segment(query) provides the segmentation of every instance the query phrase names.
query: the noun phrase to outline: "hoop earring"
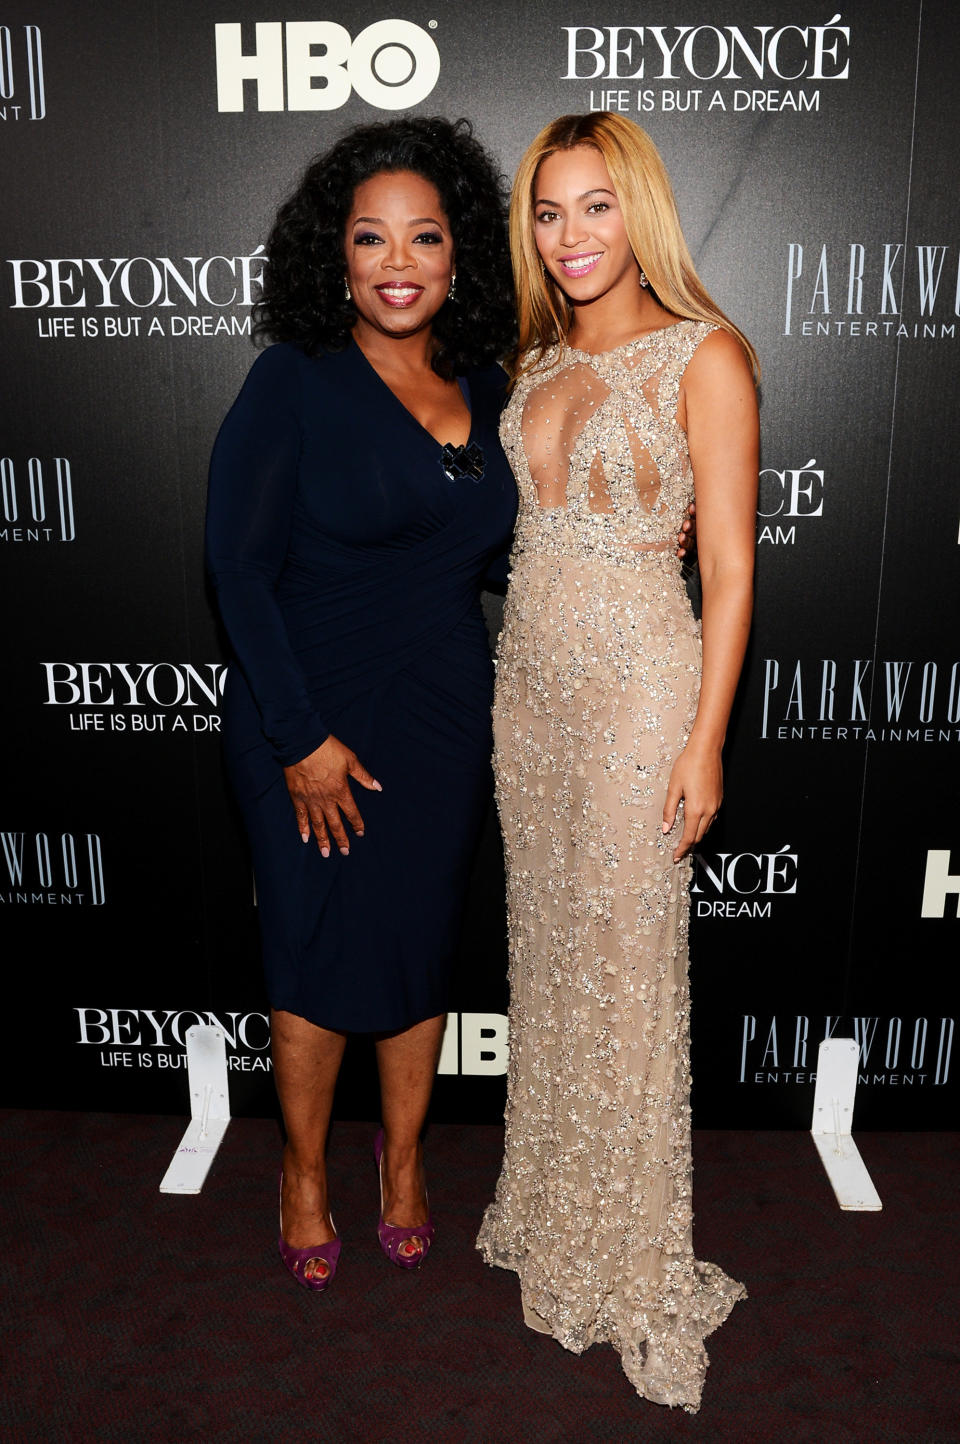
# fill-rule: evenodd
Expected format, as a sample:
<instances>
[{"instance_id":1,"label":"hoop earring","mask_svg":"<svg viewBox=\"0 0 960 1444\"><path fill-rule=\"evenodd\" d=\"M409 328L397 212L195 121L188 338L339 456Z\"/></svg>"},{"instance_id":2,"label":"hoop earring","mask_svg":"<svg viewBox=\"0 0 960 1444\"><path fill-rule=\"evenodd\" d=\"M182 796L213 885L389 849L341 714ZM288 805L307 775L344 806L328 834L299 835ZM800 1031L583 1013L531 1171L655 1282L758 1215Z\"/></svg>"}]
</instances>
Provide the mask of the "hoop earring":
<instances>
[{"instance_id":1,"label":"hoop earring","mask_svg":"<svg viewBox=\"0 0 960 1444\"><path fill-rule=\"evenodd\" d=\"M449 290L447 296L447 301L452 301L455 299L456 289L455 291L456 283L456 274L455 271L452 275Z\"/></svg>"},{"instance_id":2,"label":"hoop earring","mask_svg":"<svg viewBox=\"0 0 960 1444\"><path fill-rule=\"evenodd\" d=\"M641 268L639 276L639 284L641 288L645 288L649 286L648 278L642 268Z\"/></svg>"},{"instance_id":3,"label":"hoop earring","mask_svg":"<svg viewBox=\"0 0 960 1444\"><path fill-rule=\"evenodd\" d=\"M346 278L344 280L344 287L345 299L349 304L353 299L349 284Z\"/></svg>"}]
</instances>

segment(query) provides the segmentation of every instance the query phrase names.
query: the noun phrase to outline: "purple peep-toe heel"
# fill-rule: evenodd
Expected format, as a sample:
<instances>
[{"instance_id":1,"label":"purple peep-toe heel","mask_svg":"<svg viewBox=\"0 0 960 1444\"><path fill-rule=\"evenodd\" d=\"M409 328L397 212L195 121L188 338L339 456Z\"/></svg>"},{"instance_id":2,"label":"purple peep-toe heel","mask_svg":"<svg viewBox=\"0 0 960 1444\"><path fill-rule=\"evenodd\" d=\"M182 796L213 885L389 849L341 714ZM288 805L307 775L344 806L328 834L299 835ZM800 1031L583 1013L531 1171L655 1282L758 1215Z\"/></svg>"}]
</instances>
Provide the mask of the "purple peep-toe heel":
<instances>
[{"instance_id":1,"label":"purple peep-toe heel","mask_svg":"<svg viewBox=\"0 0 960 1444\"><path fill-rule=\"evenodd\" d=\"M428 1218L425 1224L409 1227L389 1225L384 1221L383 1208L382 1160L384 1133L381 1127L375 1140L374 1153L380 1184L380 1215L378 1225L378 1236L381 1248L388 1259L398 1267L406 1269L415 1269L421 1267L426 1258L434 1238L435 1226L428 1204ZM416 1252L405 1254L401 1251L406 1244L417 1244Z\"/></svg>"},{"instance_id":2,"label":"purple peep-toe heel","mask_svg":"<svg viewBox=\"0 0 960 1444\"><path fill-rule=\"evenodd\" d=\"M280 1209L279 1252L284 1265L295 1280L302 1286L312 1291L321 1292L326 1289L334 1277L341 1249L339 1236L330 1242L297 1249L287 1244L283 1236L282 1209L282 1194L283 1174L281 1169L280 1178ZM327 1273L322 1276L306 1277L305 1270L309 1262L319 1260L327 1266Z\"/></svg>"}]
</instances>

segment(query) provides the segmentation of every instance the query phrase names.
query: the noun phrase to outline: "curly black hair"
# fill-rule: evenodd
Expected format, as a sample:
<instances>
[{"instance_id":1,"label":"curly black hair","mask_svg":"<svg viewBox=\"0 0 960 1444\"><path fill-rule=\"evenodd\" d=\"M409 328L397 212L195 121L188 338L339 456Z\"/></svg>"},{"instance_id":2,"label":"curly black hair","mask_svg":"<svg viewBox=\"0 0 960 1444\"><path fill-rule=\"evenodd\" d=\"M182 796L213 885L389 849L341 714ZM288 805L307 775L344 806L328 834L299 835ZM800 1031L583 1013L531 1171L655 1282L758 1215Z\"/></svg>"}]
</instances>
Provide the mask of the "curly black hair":
<instances>
[{"instance_id":1,"label":"curly black hair","mask_svg":"<svg viewBox=\"0 0 960 1444\"><path fill-rule=\"evenodd\" d=\"M259 341L290 341L309 354L345 348L358 315L344 288L344 232L355 192L360 183L381 172L413 171L435 186L450 224L456 256L456 295L444 303L431 325L438 346L431 365L445 380L508 354L516 337L506 215L507 186L465 119L451 122L441 117L413 116L355 127L309 164L296 191L281 207L271 230L262 296L254 308L254 337Z\"/></svg>"}]
</instances>

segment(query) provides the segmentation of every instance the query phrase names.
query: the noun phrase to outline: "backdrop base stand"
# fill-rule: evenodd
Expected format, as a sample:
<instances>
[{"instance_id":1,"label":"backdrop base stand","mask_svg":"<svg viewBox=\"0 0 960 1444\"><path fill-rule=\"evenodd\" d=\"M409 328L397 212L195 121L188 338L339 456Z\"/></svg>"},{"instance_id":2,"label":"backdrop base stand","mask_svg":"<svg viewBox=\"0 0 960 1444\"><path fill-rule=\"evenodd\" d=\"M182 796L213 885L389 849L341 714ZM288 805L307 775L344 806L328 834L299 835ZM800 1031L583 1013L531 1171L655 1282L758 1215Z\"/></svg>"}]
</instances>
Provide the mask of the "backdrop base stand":
<instances>
[{"instance_id":1,"label":"backdrop base stand","mask_svg":"<svg viewBox=\"0 0 960 1444\"><path fill-rule=\"evenodd\" d=\"M192 1118L159 1186L161 1192L190 1195L199 1194L227 1129L230 1119L226 1047L222 1029L213 1026L193 1025L186 1032L186 1051Z\"/></svg>"},{"instance_id":2,"label":"backdrop base stand","mask_svg":"<svg viewBox=\"0 0 960 1444\"><path fill-rule=\"evenodd\" d=\"M882 1203L851 1135L860 1046L852 1039L828 1039L820 1043L811 1134L841 1208L850 1211L880 1211Z\"/></svg>"}]
</instances>

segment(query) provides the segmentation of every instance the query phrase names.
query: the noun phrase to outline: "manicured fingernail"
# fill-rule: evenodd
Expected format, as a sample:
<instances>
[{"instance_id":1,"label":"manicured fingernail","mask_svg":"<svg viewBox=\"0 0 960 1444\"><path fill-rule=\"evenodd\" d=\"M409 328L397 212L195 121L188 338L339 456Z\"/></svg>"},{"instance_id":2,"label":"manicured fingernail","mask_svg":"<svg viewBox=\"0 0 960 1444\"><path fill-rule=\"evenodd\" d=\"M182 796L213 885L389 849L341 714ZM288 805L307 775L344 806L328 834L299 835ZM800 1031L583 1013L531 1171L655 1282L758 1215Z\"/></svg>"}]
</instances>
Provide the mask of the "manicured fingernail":
<instances>
[{"instance_id":1,"label":"manicured fingernail","mask_svg":"<svg viewBox=\"0 0 960 1444\"><path fill-rule=\"evenodd\" d=\"M349 847L345 846L341 846L339 850L341 855L345 856L349 855Z\"/></svg>"},{"instance_id":2,"label":"manicured fingernail","mask_svg":"<svg viewBox=\"0 0 960 1444\"><path fill-rule=\"evenodd\" d=\"M310 836L309 830L305 828L300 834L302 842L306 844L309 840Z\"/></svg>"},{"instance_id":3,"label":"manicured fingernail","mask_svg":"<svg viewBox=\"0 0 960 1444\"><path fill-rule=\"evenodd\" d=\"M382 792L382 788L380 784L375 779L373 784L374 790Z\"/></svg>"},{"instance_id":4,"label":"manicured fingernail","mask_svg":"<svg viewBox=\"0 0 960 1444\"><path fill-rule=\"evenodd\" d=\"M330 855L330 850L329 846L322 846L320 850L323 857L328 858Z\"/></svg>"},{"instance_id":5,"label":"manicured fingernail","mask_svg":"<svg viewBox=\"0 0 960 1444\"><path fill-rule=\"evenodd\" d=\"M364 837L364 829L359 829L355 831L357 837Z\"/></svg>"},{"instance_id":6,"label":"manicured fingernail","mask_svg":"<svg viewBox=\"0 0 960 1444\"><path fill-rule=\"evenodd\" d=\"M670 829L669 825L664 821L662 824L662 833L667 834Z\"/></svg>"}]
</instances>

